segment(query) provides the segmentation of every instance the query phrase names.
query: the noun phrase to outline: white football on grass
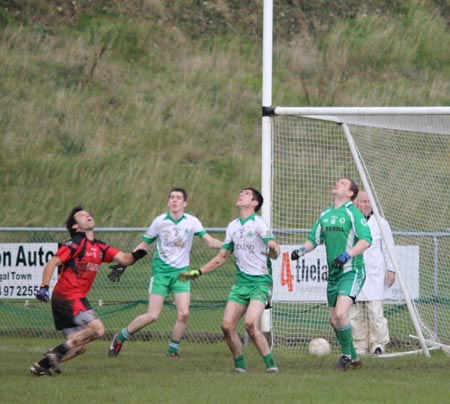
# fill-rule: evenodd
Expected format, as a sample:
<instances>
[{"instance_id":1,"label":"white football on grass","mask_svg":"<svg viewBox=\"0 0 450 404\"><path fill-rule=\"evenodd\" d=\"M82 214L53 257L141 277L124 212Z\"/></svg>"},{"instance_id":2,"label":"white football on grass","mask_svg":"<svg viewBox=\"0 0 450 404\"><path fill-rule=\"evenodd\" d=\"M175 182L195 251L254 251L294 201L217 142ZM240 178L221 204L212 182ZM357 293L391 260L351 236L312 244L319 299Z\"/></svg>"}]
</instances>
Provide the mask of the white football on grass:
<instances>
[{"instance_id":1,"label":"white football on grass","mask_svg":"<svg viewBox=\"0 0 450 404\"><path fill-rule=\"evenodd\" d=\"M329 343L326 339L322 338L315 338L310 341L309 346L309 353L316 356L324 356L330 354L331 350L330 344Z\"/></svg>"}]
</instances>

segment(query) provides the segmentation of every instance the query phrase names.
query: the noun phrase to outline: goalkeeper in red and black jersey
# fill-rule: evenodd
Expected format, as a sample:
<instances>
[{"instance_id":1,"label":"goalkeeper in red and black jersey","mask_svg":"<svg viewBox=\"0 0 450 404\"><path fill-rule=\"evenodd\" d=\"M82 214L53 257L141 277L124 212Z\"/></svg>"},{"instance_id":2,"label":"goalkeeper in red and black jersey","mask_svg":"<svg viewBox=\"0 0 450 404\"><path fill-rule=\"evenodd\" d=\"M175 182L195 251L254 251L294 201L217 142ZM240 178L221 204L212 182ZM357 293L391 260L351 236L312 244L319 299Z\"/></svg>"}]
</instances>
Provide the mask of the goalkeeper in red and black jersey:
<instances>
[{"instance_id":1,"label":"goalkeeper in red and black jersey","mask_svg":"<svg viewBox=\"0 0 450 404\"><path fill-rule=\"evenodd\" d=\"M44 269L41 287L36 294L37 299L47 303L50 299L49 284L54 272L57 267L61 267L59 277L52 294L51 299L52 312L56 329L63 332L67 338L65 342L48 351L42 359L32 365L30 370L31 374L38 376L52 376L51 368L57 373L61 372L60 363L69 360L86 351L86 344L104 336L104 325L98 317L89 302L87 296L97 275L100 265L104 262L108 263L115 261L119 265L113 266L109 278L114 281L119 279L126 267L133 264L146 255L146 251L139 249L131 253L125 253L95 238L94 233L95 221L91 214L80 206L76 206L71 212L66 222L66 227L72 237L58 249L55 255L46 265Z\"/></svg>"}]
</instances>

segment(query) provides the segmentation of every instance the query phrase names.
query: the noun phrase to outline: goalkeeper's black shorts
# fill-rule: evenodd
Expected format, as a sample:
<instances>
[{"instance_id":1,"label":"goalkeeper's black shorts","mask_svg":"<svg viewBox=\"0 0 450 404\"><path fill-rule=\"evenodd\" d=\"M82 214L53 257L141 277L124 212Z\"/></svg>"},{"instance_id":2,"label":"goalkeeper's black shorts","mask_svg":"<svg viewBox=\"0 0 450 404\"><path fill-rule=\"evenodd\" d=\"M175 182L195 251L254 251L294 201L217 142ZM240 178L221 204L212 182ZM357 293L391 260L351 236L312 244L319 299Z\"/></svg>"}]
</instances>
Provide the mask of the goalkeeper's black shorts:
<instances>
[{"instance_id":1,"label":"goalkeeper's black shorts","mask_svg":"<svg viewBox=\"0 0 450 404\"><path fill-rule=\"evenodd\" d=\"M78 298L80 299L66 300L56 300L52 299L52 310L55 327L59 331L73 328L84 327L84 325L97 318L95 313L90 303L87 298Z\"/></svg>"}]
</instances>

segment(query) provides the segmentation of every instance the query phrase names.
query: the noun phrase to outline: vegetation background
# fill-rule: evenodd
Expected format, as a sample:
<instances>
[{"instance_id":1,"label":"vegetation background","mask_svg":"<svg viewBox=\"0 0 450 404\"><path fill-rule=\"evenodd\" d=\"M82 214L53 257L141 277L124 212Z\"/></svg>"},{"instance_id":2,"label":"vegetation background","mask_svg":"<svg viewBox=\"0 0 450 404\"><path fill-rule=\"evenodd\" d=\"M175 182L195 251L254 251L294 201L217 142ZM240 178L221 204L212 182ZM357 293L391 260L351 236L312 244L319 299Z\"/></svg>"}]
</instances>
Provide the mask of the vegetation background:
<instances>
[{"instance_id":1,"label":"vegetation background","mask_svg":"<svg viewBox=\"0 0 450 404\"><path fill-rule=\"evenodd\" d=\"M184 186L190 194L190 212L199 215L206 227L224 227L236 214L234 204L238 191L245 186L260 187L262 28L263 1L199 0L0 0L0 226L41 226L62 227L69 208L81 201L96 217L98 227L145 227L156 214L165 210L168 190L173 186ZM376 0L369 2L342 0L274 0L273 105L296 106L418 106L450 104L450 6L446 0Z\"/></svg>"}]
</instances>

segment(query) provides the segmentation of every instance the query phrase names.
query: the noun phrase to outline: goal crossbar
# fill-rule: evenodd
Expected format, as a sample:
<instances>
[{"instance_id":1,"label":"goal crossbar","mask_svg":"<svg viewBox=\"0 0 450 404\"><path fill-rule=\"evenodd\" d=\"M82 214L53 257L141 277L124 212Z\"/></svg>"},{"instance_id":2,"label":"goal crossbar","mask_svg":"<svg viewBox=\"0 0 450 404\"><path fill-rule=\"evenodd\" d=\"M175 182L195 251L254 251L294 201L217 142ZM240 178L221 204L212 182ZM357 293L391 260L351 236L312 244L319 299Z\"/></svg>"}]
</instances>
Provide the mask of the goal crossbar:
<instances>
[{"instance_id":1,"label":"goal crossbar","mask_svg":"<svg viewBox=\"0 0 450 404\"><path fill-rule=\"evenodd\" d=\"M277 107L273 109L275 115L302 116L306 118L316 119L340 123L344 123L357 125L362 124L369 124L373 127L384 128L386 124L385 117L390 115L391 119L389 128L395 130L407 130L413 132L450 135L450 107L346 107L314 107L310 108L296 107ZM421 117L426 116L440 116L440 122L439 126L429 120L425 120Z\"/></svg>"},{"instance_id":2,"label":"goal crossbar","mask_svg":"<svg viewBox=\"0 0 450 404\"><path fill-rule=\"evenodd\" d=\"M278 106L273 109L275 115L344 115L425 115L450 115L450 107L442 106L418 107L284 107Z\"/></svg>"}]
</instances>

